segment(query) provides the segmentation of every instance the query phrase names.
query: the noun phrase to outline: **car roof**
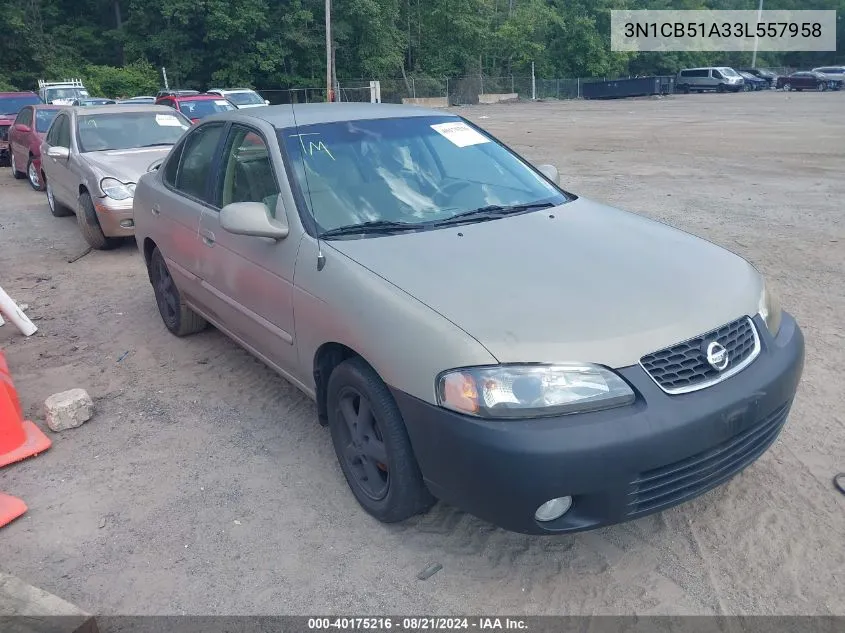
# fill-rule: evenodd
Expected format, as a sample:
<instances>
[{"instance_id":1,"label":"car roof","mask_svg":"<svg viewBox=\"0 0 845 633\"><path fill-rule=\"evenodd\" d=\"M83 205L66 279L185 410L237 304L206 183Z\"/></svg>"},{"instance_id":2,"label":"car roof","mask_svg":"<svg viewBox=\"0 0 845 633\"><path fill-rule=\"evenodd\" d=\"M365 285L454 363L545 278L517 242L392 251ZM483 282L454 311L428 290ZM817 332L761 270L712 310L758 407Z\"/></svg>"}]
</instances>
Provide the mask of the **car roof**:
<instances>
[{"instance_id":1,"label":"car roof","mask_svg":"<svg viewBox=\"0 0 845 633\"><path fill-rule=\"evenodd\" d=\"M76 112L82 112L86 116L94 114L123 113L142 112L158 112L171 114L175 111L168 106L152 104L106 104L108 105L88 106L81 110L77 108Z\"/></svg>"},{"instance_id":2,"label":"car roof","mask_svg":"<svg viewBox=\"0 0 845 633\"><path fill-rule=\"evenodd\" d=\"M204 94L200 94L198 95L174 95L168 97L176 99L180 101L190 101L213 100L220 100L221 96L220 95ZM168 98L167 95L161 98Z\"/></svg>"},{"instance_id":3,"label":"car roof","mask_svg":"<svg viewBox=\"0 0 845 633\"><path fill-rule=\"evenodd\" d=\"M446 117L455 115L446 111L407 105L360 103L313 103L292 105L287 104L233 111L214 115L215 119L223 118L260 119L279 129L292 128L296 126L357 120L420 117L427 116Z\"/></svg>"}]
</instances>

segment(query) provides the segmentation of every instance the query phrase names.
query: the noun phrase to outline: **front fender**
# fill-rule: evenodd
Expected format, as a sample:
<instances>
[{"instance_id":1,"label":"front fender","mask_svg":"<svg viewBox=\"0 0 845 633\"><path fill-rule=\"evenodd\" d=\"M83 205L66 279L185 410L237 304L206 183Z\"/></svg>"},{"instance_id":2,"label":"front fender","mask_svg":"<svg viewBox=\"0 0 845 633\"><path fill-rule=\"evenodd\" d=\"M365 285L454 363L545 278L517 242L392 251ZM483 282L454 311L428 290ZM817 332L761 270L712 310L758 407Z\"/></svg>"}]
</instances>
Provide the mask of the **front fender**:
<instances>
[{"instance_id":1,"label":"front fender","mask_svg":"<svg viewBox=\"0 0 845 633\"><path fill-rule=\"evenodd\" d=\"M459 327L401 289L334 249L329 242L321 242L321 250L326 262L321 271L317 269L318 248L315 239L307 235L302 241L297 259L294 281L294 319L300 369L299 376L309 388L315 389L313 373L315 353L325 343L339 343L355 351L370 364L387 384L429 403L435 403L435 382L438 372L455 367L496 363L496 359L477 341Z\"/></svg>"}]
</instances>

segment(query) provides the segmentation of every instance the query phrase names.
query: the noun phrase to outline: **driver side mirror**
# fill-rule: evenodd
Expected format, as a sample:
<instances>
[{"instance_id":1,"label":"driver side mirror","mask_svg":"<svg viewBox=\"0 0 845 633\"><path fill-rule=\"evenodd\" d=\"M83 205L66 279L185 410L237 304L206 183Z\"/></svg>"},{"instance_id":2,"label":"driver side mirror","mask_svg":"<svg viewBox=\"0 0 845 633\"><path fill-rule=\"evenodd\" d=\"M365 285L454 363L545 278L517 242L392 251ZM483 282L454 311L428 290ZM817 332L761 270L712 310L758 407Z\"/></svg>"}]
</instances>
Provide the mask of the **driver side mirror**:
<instances>
[{"instance_id":1,"label":"driver side mirror","mask_svg":"<svg viewBox=\"0 0 845 633\"><path fill-rule=\"evenodd\" d=\"M558 185L560 184L560 177L558 169L553 165L546 164L537 166L538 171L555 184Z\"/></svg>"},{"instance_id":2,"label":"driver side mirror","mask_svg":"<svg viewBox=\"0 0 845 633\"><path fill-rule=\"evenodd\" d=\"M275 240L285 239L289 233L289 227L283 212L276 219L270 219L267 206L262 202L240 202L227 205L222 208L220 214L220 224L223 229L232 234L271 238ZM277 205L277 209L281 208L280 200Z\"/></svg>"},{"instance_id":3,"label":"driver side mirror","mask_svg":"<svg viewBox=\"0 0 845 633\"><path fill-rule=\"evenodd\" d=\"M48 149L47 154L50 158L66 160L69 158L69 148L57 146L53 146Z\"/></svg>"},{"instance_id":4,"label":"driver side mirror","mask_svg":"<svg viewBox=\"0 0 845 633\"><path fill-rule=\"evenodd\" d=\"M22 123L18 123L14 126L16 131L23 133L29 133L31 130L30 126L27 125Z\"/></svg>"}]
</instances>

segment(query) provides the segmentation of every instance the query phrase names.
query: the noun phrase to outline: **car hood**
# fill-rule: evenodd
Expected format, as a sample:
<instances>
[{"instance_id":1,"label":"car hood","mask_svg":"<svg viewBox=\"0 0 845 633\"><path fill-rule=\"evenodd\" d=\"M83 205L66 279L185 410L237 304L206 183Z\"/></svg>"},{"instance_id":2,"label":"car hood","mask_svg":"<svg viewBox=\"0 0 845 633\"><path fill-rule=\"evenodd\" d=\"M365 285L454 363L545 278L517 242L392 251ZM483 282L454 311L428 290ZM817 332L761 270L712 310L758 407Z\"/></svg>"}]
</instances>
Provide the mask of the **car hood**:
<instances>
[{"instance_id":1,"label":"car hood","mask_svg":"<svg viewBox=\"0 0 845 633\"><path fill-rule=\"evenodd\" d=\"M474 224L416 233L327 242L335 249L421 301L479 341L500 362L593 362L616 368L636 364L642 356L703 333L746 314L756 314L763 278L746 260L707 241L655 221L581 198L556 208Z\"/></svg>"},{"instance_id":2,"label":"car hood","mask_svg":"<svg viewBox=\"0 0 845 633\"><path fill-rule=\"evenodd\" d=\"M82 155L87 163L99 173L99 178L112 177L122 181L136 183L139 177L147 171L149 166L156 161L165 157L170 150L172 146L162 146L158 147L89 152Z\"/></svg>"}]
</instances>

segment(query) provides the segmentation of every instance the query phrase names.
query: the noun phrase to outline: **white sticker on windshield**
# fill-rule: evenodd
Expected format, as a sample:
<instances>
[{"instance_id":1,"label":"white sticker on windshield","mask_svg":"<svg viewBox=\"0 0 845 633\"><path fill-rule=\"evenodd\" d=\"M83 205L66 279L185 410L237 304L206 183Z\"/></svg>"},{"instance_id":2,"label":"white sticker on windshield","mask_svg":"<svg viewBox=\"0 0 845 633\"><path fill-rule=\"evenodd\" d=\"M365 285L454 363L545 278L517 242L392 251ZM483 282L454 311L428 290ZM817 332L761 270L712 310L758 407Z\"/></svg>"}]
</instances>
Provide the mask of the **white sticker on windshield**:
<instances>
[{"instance_id":1,"label":"white sticker on windshield","mask_svg":"<svg viewBox=\"0 0 845 633\"><path fill-rule=\"evenodd\" d=\"M215 100L215 104L219 106L226 106L228 105L228 101L226 100Z\"/></svg>"},{"instance_id":2,"label":"white sticker on windshield","mask_svg":"<svg viewBox=\"0 0 845 633\"><path fill-rule=\"evenodd\" d=\"M173 115L165 114L156 114L156 121L159 126L177 127L181 127L182 125L177 117Z\"/></svg>"},{"instance_id":3,"label":"white sticker on windshield","mask_svg":"<svg viewBox=\"0 0 845 633\"><path fill-rule=\"evenodd\" d=\"M431 128L446 138L458 147L463 147L490 142L490 140L469 126L462 122L451 122L439 124L431 125Z\"/></svg>"}]
</instances>

